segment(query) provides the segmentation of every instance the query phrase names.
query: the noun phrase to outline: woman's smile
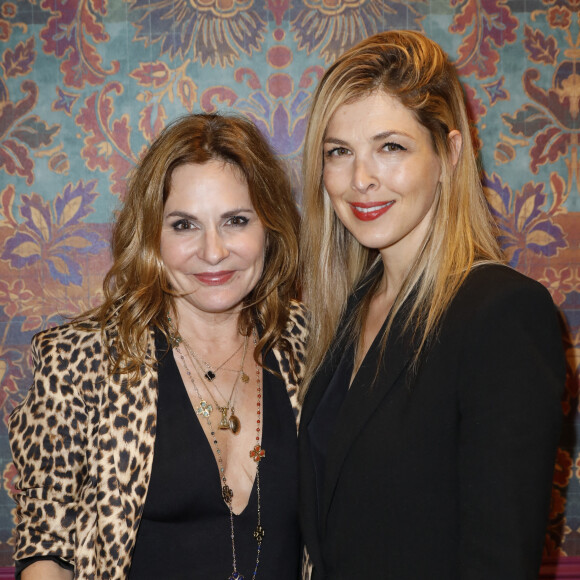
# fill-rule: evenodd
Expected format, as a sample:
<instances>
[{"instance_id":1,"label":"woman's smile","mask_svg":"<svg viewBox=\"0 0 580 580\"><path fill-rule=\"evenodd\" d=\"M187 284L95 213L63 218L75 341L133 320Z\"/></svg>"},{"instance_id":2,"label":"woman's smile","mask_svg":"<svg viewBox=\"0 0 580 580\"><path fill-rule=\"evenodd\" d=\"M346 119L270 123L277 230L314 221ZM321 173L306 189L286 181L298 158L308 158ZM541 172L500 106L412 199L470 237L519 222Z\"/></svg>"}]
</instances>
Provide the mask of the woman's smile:
<instances>
[{"instance_id":1,"label":"woman's smile","mask_svg":"<svg viewBox=\"0 0 580 580\"><path fill-rule=\"evenodd\" d=\"M205 272L194 274L197 280L203 284L211 286L218 286L226 283L234 276L235 272L233 269L228 271L210 272Z\"/></svg>"},{"instance_id":2,"label":"woman's smile","mask_svg":"<svg viewBox=\"0 0 580 580\"><path fill-rule=\"evenodd\" d=\"M370 202L366 203L360 202L351 202L350 205L353 213L357 219L364 221L371 221L376 219L384 214L392 207L395 202L391 201L389 202Z\"/></svg>"}]
</instances>

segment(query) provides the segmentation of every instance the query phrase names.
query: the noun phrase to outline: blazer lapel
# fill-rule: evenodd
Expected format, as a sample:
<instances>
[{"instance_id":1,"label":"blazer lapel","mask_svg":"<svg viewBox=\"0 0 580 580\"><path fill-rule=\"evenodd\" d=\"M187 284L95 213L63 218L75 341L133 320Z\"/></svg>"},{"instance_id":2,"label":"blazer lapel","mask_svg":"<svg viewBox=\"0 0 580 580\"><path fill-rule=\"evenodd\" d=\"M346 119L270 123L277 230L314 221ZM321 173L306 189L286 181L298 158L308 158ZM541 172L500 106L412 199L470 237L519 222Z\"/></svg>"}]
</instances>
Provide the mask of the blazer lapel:
<instances>
[{"instance_id":1,"label":"blazer lapel","mask_svg":"<svg viewBox=\"0 0 580 580\"><path fill-rule=\"evenodd\" d=\"M301 424L307 427L312 418L321 399L334 374L343 354L344 348L345 337L343 336L345 325L350 318L354 309L357 307L368 289L369 281L367 280L350 296L340 323L335 334L333 345L311 383L303 404Z\"/></svg>"},{"instance_id":2,"label":"blazer lapel","mask_svg":"<svg viewBox=\"0 0 580 580\"><path fill-rule=\"evenodd\" d=\"M378 333L354 379L340 411L328 451L323 495L322 516L323 528L325 528L326 518L334 495L334 491L344 463L354 441L367 422L408 365L412 354L412 342L408 334L402 334L404 312L399 312L391 328L378 375L373 385L380 354L383 329Z\"/></svg>"},{"instance_id":3,"label":"blazer lapel","mask_svg":"<svg viewBox=\"0 0 580 580\"><path fill-rule=\"evenodd\" d=\"M320 368L317 372L310 385L303 404L299 430L300 482L300 513L302 530L309 557L315 568L320 574L324 574L323 562L319 535L317 514L319 509L317 497L316 478L313 464L308 427L317 408L334 374L342 356L343 348L334 341L334 347L328 353ZM359 301L359 293L355 293L350 299L336 336L341 338L344 323L348 320L353 309Z\"/></svg>"},{"instance_id":4,"label":"blazer lapel","mask_svg":"<svg viewBox=\"0 0 580 580\"><path fill-rule=\"evenodd\" d=\"M110 375L108 390L109 421L110 441L113 448L113 468L110 475L116 478L118 488L120 505L116 506L120 516L111 532L121 548L119 563L123 562L133 549L141 514L144 506L152 469L156 424L158 386L157 381L157 373L143 367L141 371L141 379L137 381L128 381L126 375ZM154 356L154 341L151 335L148 356Z\"/></svg>"},{"instance_id":5,"label":"blazer lapel","mask_svg":"<svg viewBox=\"0 0 580 580\"><path fill-rule=\"evenodd\" d=\"M340 354L336 349L333 352L328 354L323 364L316 374L310 386L305 398L302 409L301 424L302 428L306 428L311 420L316 409L340 361Z\"/></svg>"},{"instance_id":6,"label":"blazer lapel","mask_svg":"<svg viewBox=\"0 0 580 580\"><path fill-rule=\"evenodd\" d=\"M299 432L299 454L300 460L299 464L300 488L300 515L302 531L309 556L316 570L323 574L323 562L319 535L317 514L319 509L317 497L316 476L313 465L310 439L308 431L308 427L315 411L329 384L340 360L339 352L336 348L333 352L329 353L310 385L303 404Z\"/></svg>"}]
</instances>

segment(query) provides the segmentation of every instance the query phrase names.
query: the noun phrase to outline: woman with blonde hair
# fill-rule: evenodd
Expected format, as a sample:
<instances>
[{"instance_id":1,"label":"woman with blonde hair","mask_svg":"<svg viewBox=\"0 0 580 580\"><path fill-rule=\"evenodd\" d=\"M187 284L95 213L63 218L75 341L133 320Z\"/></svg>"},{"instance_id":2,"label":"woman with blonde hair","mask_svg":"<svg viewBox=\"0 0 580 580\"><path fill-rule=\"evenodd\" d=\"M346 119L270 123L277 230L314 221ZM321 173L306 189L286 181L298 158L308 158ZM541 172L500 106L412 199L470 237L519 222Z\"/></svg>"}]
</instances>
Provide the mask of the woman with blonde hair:
<instances>
[{"instance_id":1,"label":"woman with blonde hair","mask_svg":"<svg viewBox=\"0 0 580 580\"><path fill-rule=\"evenodd\" d=\"M300 543L297 508L297 384L301 375L305 322L297 297L298 233L299 214L282 166L255 125L239 116L196 114L178 119L161 133L135 169L114 228L112 244L113 264L105 280L103 305L68 324L42 332L33 339L34 382L25 400L10 416L10 440L18 478L15 560L22 580L73 578L122 580L273 577L294 580L298 573Z\"/></svg>"},{"instance_id":2,"label":"woman with blonde hair","mask_svg":"<svg viewBox=\"0 0 580 580\"><path fill-rule=\"evenodd\" d=\"M311 315L299 440L301 471L301 523L314 579L528 579L537 578L549 505L552 474L561 421L560 399L564 384L565 368L557 315L549 293L539 284L504 265L479 177L462 88L455 71L440 47L417 31L388 31L370 37L345 53L326 72L315 93L305 144L302 243L303 287Z\"/></svg>"}]
</instances>

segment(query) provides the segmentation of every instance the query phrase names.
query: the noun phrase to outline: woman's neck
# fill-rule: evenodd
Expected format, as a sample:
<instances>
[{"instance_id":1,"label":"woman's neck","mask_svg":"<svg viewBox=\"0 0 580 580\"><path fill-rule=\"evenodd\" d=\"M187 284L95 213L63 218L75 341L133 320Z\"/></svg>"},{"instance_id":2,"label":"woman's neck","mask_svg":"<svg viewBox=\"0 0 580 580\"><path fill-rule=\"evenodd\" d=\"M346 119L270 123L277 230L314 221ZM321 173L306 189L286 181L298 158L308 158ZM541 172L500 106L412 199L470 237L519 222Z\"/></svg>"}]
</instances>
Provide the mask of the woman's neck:
<instances>
[{"instance_id":1,"label":"woman's neck","mask_svg":"<svg viewBox=\"0 0 580 580\"><path fill-rule=\"evenodd\" d=\"M239 322L240 312L219 313L203 312L191 307L184 307L177 305L177 318L174 322L176 329L181 336L191 344L204 345L204 350L211 352L212 348L220 349L229 346L242 340L239 331Z\"/></svg>"},{"instance_id":2,"label":"woman's neck","mask_svg":"<svg viewBox=\"0 0 580 580\"><path fill-rule=\"evenodd\" d=\"M376 290L373 294L371 301L376 303L379 308L382 304L386 309L387 314L390 309L402 287L409 270L409 263L402 264L392 260L386 261L383 257L383 271L381 279Z\"/></svg>"}]
</instances>

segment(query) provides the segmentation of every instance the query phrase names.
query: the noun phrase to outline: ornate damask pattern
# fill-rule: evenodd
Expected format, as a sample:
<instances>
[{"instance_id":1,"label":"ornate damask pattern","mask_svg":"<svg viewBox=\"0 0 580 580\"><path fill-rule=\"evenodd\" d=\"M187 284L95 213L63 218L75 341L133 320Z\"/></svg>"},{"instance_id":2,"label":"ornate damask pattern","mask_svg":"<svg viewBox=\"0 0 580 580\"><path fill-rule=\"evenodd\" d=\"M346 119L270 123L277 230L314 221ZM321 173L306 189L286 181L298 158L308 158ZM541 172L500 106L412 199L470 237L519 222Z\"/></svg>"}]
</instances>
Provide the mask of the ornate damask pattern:
<instances>
[{"instance_id":1,"label":"ornate damask pattern","mask_svg":"<svg viewBox=\"0 0 580 580\"><path fill-rule=\"evenodd\" d=\"M420 24L424 17L419 10L419 4L425 5L425 0L379 0L372 2L365 0L305 0L301 3L297 2L292 17L292 29L298 42L297 46L299 50L305 50L309 54L316 50L323 59L326 65L334 61L344 50L345 46L352 46L371 34L390 28L422 29Z\"/></svg>"},{"instance_id":2,"label":"ornate damask pattern","mask_svg":"<svg viewBox=\"0 0 580 580\"><path fill-rule=\"evenodd\" d=\"M109 264L108 238L111 218L122 197L128 173L165 124L183 112L234 110L252 119L287 163L296 197L300 201L300 160L310 100L319 77L340 53L371 33L398 27L421 30L442 44L453 59L463 79L473 122L473 135L481 149L485 187L509 264L545 284L561 311L568 364L567 391L562 405L566 420L554 476L553 498L545 549L546 557L580 556L580 461L578 403L580 380L580 168L579 152L580 110L580 2L576 0L258 0L118 0L3 0L0 4L0 343L0 567L11 565L13 504L8 495L14 488L15 473L8 450L6 419L12 408L22 399L30 381L29 342L33 333L99 303L101 283Z\"/></svg>"},{"instance_id":3,"label":"ornate damask pattern","mask_svg":"<svg viewBox=\"0 0 580 580\"><path fill-rule=\"evenodd\" d=\"M130 0L131 9L140 16L136 23L137 33L133 39L143 42L145 46L160 42L160 55L169 54L170 58L185 58L191 53L194 60L199 60L202 65L219 63L221 67L232 66L239 59L241 53L251 55L253 51L261 51L266 25L256 8L254 0L200 0L196 1L180 0L161 0L153 4L148 0Z\"/></svg>"}]
</instances>

